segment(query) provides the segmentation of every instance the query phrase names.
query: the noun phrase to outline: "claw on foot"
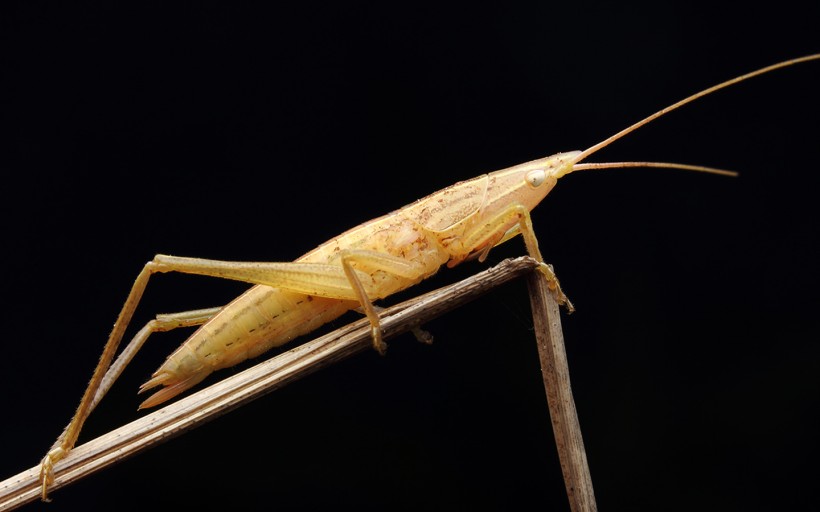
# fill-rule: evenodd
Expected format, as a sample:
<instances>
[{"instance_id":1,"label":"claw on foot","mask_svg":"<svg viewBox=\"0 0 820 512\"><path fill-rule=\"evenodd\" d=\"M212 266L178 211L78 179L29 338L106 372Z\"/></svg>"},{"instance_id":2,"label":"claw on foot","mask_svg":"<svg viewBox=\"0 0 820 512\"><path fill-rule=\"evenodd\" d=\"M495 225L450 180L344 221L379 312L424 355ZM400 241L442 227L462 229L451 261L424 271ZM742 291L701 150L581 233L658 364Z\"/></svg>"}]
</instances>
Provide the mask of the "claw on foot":
<instances>
[{"instance_id":1,"label":"claw on foot","mask_svg":"<svg viewBox=\"0 0 820 512\"><path fill-rule=\"evenodd\" d=\"M574 313L575 309L571 302L561 289L560 285L552 265L545 263L541 263L538 268L547 278L549 282L549 288L552 292L557 303L566 307L569 314Z\"/></svg>"},{"instance_id":2,"label":"claw on foot","mask_svg":"<svg viewBox=\"0 0 820 512\"><path fill-rule=\"evenodd\" d=\"M432 345L434 340L433 335L429 332L419 327L415 327L411 329L411 331L417 340L422 343L429 345Z\"/></svg>"},{"instance_id":3,"label":"claw on foot","mask_svg":"<svg viewBox=\"0 0 820 512\"><path fill-rule=\"evenodd\" d=\"M66 451L61 447L57 447L48 452L41 462L40 474L41 490L41 499L45 502L50 502L48 495L48 489L54 482L54 464L60 460L66 455Z\"/></svg>"},{"instance_id":4,"label":"claw on foot","mask_svg":"<svg viewBox=\"0 0 820 512\"><path fill-rule=\"evenodd\" d=\"M373 347L379 354L383 356L386 354L387 346L382 340L381 329L379 325L372 325L371 330L372 337L373 341Z\"/></svg>"}]
</instances>

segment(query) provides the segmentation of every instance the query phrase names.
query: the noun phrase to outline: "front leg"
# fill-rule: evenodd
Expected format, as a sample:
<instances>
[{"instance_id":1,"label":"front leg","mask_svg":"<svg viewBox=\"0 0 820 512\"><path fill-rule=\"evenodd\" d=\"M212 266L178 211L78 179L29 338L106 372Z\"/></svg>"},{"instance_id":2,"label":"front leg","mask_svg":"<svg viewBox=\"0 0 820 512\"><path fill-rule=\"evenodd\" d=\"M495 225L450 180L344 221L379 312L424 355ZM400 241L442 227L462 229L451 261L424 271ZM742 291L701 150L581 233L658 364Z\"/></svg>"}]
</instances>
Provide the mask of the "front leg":
<instances>
[{"instance_id":1,"label":"front leg","mask_svg":"<svg viewBox=\"0 0 820 512\"><path fill-rule=\"evenodd\" d=\"M574 307L567 297L562 291L552 265L545 263L538 246L529 210L521 204L513 203L508 206L486 221L473 226L463 237L462 242L465 256L480 251L479 259L483 261L491 248L519 233L523 236L528 255L539 262L539 270L544 273L550 283L550 287L558 303L564 305L570 313L574 311Z\"/></svg>"}]
</instances>

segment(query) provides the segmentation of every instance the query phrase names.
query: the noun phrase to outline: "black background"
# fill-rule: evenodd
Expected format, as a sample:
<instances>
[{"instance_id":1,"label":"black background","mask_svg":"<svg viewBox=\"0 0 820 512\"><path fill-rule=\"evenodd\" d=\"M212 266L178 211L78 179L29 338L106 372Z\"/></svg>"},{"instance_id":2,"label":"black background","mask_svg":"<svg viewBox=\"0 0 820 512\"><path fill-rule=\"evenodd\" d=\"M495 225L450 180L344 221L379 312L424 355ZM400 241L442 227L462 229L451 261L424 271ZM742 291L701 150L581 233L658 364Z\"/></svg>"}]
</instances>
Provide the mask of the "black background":
<instances>
[{"instance_id":1,"label":"black background","mask_svg":"<svg viewBox=\"0 0 820 512\"><path fill-rule=\"evenodd\" d=\"M349 227L392 210L453 182L560 151L580 149L699 89L777 61L819 51L818 12L781 3L721 10L682 3L429 6L413 3L385 7L376 2L252 9L207 2L110 6L103 2L57 7L26 3L4 18L4 126L10 146L0 196L3 249L1 392L3 478L35 465L72 414L132 280L154 252L235 260L290 260ZM564 318L572 381L599 507L603 510L765 510L816 507L820 349L817 323L818 159L820 63L809 63L756 79L688 106L594 156L592 160L664 160L729 168L742 172L738 180L663 170L625 170L569 175L532 215L540 244L579 311ZM305 379L172 441L55 493L48 511L191 507L294 510L333 506L390 509L568 509L539 370L525 285L516 282L427 326L438 340L429 348L408 337L395 340L385 359L371 352ZM90 420L82 440L137 418L135 390L186 335L180 332L155 336ZM145 322L152 314L223 304L245 286L198 277L163 276L153 280L136 321ZM451 282L482 267L474 263L436 276L426 288ZM490 254L494 262L524 252L517 239Z\"/></svg>"}]
</instances>

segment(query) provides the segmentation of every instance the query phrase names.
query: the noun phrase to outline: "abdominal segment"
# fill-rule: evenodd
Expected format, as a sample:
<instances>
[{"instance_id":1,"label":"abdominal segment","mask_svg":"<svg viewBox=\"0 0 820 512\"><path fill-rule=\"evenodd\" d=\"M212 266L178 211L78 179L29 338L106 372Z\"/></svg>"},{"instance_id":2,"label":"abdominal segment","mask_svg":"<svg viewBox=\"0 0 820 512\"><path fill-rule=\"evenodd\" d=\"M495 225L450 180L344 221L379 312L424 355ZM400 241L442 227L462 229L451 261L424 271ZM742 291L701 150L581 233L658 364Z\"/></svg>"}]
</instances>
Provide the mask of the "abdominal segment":
<instances>
[{"instance_id":1,"label":"abdominal segment","mask_svg":"<svg viewBox=\"0 0 820 512\"><path fill-rule=\"evenodd\" d=\"M139 408L151 407L167 400L197 384L215 370L232 366L312 331L359 305L354 301L346 301L300 294L266 286L255 286L228 305L187 339L163 364L141 388L141 392L157 386L164 386L142 404Z\"/></svg>"}]
</instances>

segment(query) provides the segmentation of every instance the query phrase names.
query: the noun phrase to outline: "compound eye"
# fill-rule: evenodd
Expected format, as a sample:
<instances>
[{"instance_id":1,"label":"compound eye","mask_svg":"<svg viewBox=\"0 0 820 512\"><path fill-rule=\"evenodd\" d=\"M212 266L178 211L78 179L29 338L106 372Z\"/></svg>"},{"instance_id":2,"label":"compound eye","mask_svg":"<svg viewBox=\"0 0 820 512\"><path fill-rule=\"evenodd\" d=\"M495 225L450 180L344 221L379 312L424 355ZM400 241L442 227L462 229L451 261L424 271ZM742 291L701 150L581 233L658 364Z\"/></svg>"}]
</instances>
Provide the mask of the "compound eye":
<instances>
[{"instance_id":1,"label":"compound eye","mask_svg":"<svg viewBox=\"0 0 820 512\"><path fill-rule=\"evenodd\" d=\"M526 181L531 187L536 188L543 184L546 178L546 172L542 169L539 169L528 172L526 176Z\"/></svg>"}]
</instances>

